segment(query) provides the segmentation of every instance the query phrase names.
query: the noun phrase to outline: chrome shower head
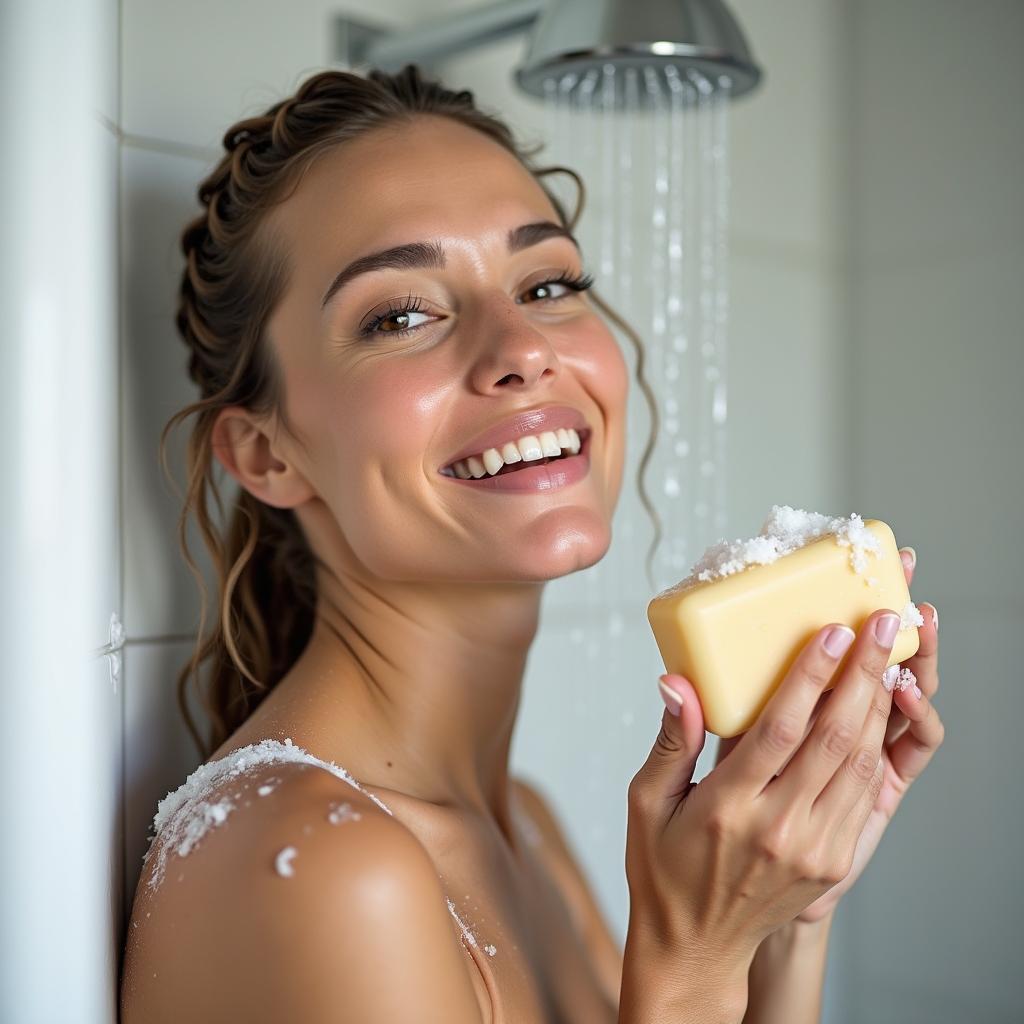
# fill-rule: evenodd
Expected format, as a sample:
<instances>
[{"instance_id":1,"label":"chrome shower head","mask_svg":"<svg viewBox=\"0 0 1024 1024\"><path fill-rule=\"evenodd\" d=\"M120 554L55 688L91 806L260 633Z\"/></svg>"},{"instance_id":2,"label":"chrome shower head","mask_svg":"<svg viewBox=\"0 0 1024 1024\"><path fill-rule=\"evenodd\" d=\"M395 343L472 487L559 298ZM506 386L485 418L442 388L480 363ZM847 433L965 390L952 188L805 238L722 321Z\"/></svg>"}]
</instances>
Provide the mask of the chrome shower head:
<instances>
[{"instance_id":1,"label":"chrome shower head","mask_svg":"<svg viewBox=\"0 0 1024 1024\"><path fill-rule=\"evenodd\" d=\"M557 91L560 99L592 86L598 74L610 66L615 72L609 76L616 106L645 107L651 103L652 89L643 87L626 92L627 75L617 73L632 68L644 76L648 87L653 79L690 79L702 92L726 90L733 98L753 90L762 77L739 26L722 0L551 0L535 22L526 57L514 76L520 88L533 95L548 99Z\"/></svg>"}]
</instances>

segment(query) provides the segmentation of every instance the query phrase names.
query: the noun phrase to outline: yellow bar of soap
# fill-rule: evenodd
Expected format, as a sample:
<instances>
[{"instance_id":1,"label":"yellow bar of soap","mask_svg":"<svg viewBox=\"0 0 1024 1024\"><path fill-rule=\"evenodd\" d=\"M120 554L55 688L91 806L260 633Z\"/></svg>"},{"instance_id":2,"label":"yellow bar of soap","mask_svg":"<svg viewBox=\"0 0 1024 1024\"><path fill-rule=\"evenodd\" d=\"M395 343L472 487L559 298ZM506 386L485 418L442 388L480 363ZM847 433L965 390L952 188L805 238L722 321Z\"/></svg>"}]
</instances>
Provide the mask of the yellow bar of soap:
<instances>
[{"instance_id":1,"label":"yellow bar of soap","mask_svg":"<svg viewBox=\"0 0 1024 1024\"><path fill-rule=\"evenodd\" d=\"M725 738L748 730L809 639L829 622L845 623L857 632L875 610L888 607L900 615L911 600L893 530L881 520L865 520L864 526L881 542L878 553L867 552L867 568L860 574L851 566L851 548L840 544L832 532L766 564L753 564L741 571L704 581L691 581L659 594L648 604L647 614L667 671L683 675L693 683L702 704L707 730ZM899 630L886 665L895 665L916 653L920 644L916 626Z\"/></svg>"}]
</instances>

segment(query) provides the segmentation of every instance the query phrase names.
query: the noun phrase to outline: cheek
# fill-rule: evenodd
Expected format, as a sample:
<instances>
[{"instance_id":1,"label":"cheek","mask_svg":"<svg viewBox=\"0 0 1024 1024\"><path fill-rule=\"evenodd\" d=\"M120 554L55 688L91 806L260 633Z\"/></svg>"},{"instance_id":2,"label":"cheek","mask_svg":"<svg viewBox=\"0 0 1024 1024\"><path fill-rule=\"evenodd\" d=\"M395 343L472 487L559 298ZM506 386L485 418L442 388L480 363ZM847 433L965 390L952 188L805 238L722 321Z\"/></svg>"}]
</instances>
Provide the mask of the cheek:
<instances>
[{"instance_id":1,"label":"cheek","mask_svg":"<svg viewBox=\"0 0 1024 1024\"><path fill-rule=\"evenodd\" d=\"M614 336L606 330L598 337L592 339L585 362L587 386L604 415L604 459L610 505L615 506L622 484L626 443L625 435L630 382L629 367L621 347Z\"/></svg>"}]
</instances>

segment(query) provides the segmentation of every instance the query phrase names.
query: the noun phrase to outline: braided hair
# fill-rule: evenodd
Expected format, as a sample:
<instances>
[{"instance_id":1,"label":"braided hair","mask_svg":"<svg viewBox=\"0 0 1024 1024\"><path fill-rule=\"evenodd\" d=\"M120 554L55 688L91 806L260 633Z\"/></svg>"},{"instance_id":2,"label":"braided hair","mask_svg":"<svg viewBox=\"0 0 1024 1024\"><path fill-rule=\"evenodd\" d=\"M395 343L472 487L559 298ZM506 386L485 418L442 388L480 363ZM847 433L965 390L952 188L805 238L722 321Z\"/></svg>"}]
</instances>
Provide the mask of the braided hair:
<instances>
[{"instance_id":1,"label":"braided hair","mask_svg":"<svg viewBox=\"0 0 1024 1024\"><path fill-rule=\"evenodd\" d=\"M275 412L289 430L280 374L263 331L284 288L287 270L284 258L262 243L259 232L266 210L290 196L318 154L376 128L425 114L443 115L486 134L514 154L540 183L565 226L572 228L582 212L585 189L579 176L567 167L532 167L531 159L544 144L522 149L503 120L476 107L470 90L454 91L424 77L411 63L393 75L374 69L363 76L340 70L318 72L305 80L294 95L269 107L263 114L238 121L222 137L226 152L197 188L202 212L186 225L179 240L184 258L175 323L190 353L187 370L201 397L176 412L163 427L159 445L161 468L183 501L178 521L178 540L185 560L201 591L201 613L195 648L177 678L177 702L189 731L204 761L226 741L293 665L312 635L316 600L313 553L292 509L270 507L240 486L226 523L212 450L213 427L222 408L238 405L257 415ZM643 344L634 331L591 291L592 298L632 341L637 353L637 378L650 406L653 428L637 474L641 497L655 524L656 536L648 555L648 564L661 533L659 519L644 490L642 477L657 435L657 412L653 394L643 375ZM204 577L188 549L187 523L192 512L211 559L218 591L219 615L204 637L208 598ZM168 471L165 448L169 432L194 413L196 417L186 448L186 489L183 496ZM572 219L541 179L556 171L572 176L580 194ZM210 721L209 736L202 738L188 707L185 690L194 679L200 704ZM200 665L210 661L206 689L201 686ZM211 517L209 494L216 502L219 523Z\"/></svg>"}]
</instances>

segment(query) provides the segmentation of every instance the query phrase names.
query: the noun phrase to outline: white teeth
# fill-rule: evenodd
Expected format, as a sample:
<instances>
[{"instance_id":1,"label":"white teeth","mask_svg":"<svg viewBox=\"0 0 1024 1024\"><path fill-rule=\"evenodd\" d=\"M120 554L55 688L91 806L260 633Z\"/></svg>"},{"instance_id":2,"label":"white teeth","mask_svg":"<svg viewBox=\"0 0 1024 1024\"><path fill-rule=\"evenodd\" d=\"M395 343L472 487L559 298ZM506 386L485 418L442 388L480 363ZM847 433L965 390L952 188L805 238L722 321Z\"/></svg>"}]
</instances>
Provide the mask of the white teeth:
<instances>
[{"instance_id":1,"label":"white teeth","mask_svg":"<svg viewBox=\"0 0 1024 1024\"><path fill-rule=\"evenodd\" d=\"M529 435L503 445L501 449L489 448L479 455L470 456L453 464L444 475L453 475L461 479L478 479L486 475L495 476L505 464L514 464L521 461L537 461L547 456L558 457L564 450L575 455L582 449L581 439L574 428L559 428L555 431L544 431L537 435Z\"/></svg>"},{"instance_id":2,"label":"white teeth","mask_svg":"<svg viewBox=\"0 0 1024 1024\"><path fill-rule=\"evenodd\" d=\"M484 465L488 473L492 476L499 472L504 464L504 460L500 452L494 448L489 448L483 452L482 459Z\"/></svg>"},{"instance_id":3,"label":"white teeth","mask_svg":"<svg viewBox=\"0 0 1024 1024\"><path fill-rule=\"evenodd\" d=\"M533 461L543 458L544 454L538 437L534 435L529 435L519 439L516 443L524 461Z\"/></svg>"},{"instance_id":4,"label":"white teeth","mask_svg":"<svg viewBox=\"0 0 1024 1024\"><path fill-rule=\"evenodd\" d=\"M513 464L522 461L522 456L517 446L512 442L508 442L502 447L501 452L504 462L508 464Z\"/></svg>"},{"instance_id":5,"label":"white teeth","mask_svg":"<svg viewBox=\"0 0 1024 1024\"><path fill-rule=\"evenodd\" d=\"M562 452L556 434L551 431L545 431L540 434L539 438L545 456L559 456Z\"/></svg>"}]
</instances>

